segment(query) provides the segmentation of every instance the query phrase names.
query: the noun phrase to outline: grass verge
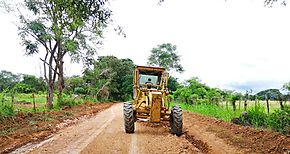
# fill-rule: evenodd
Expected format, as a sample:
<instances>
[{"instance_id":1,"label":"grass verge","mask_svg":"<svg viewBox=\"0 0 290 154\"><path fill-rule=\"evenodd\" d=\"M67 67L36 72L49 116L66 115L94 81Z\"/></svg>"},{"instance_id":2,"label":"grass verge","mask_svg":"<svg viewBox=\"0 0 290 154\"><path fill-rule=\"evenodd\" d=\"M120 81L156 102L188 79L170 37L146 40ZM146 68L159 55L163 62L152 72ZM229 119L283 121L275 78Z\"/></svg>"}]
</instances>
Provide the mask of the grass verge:
<instances>
[{"instance_id":1,"label":"grass verge","mask_svg":"<svg viewBox=\"0 0 290 154\"><path fill-rule=\"evenodd\" d=\"M200 114L209 116L214 117L220 119L221 119L228 122L232 120L231 119L235 117L239 117L242 110L238 110L234 111L230 109L223 108L223 107L210 104L202 104L194 105L183 103L177 102L173 102L172 105L177 105L181 106L182 109L191 112L200 113Z\"/></svg>"}]
</instances>

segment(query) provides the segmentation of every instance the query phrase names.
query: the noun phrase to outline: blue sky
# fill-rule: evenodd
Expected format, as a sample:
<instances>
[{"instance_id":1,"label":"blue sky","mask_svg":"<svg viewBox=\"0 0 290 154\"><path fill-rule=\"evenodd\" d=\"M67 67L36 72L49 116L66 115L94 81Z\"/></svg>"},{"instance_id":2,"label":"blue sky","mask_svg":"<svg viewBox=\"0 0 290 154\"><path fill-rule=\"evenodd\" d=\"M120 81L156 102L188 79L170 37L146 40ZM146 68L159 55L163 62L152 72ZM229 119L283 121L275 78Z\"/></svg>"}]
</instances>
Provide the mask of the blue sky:
<instances>
[{"instance_id":1,"label":"blue sky","mask_svg":"<svg viewBox=\"0 0 290 154\"><path fill-rule=\"evenodd\" d=\"M114 55L120 58L130 58L138 65L145 65L150 54L150 50L159 44L166 43L171 43L177 45L177 50L181 58L181 63L184 67L186 71L182 74L172 73L182 81L196 76L209 86L242 91L249 89L256 91L269 88L281 88L283 83L290 81L289 56L290 58L290 7L285 7L277 6L272 9L263 7L263 0L229 0L225 2L224 0L167 0L160 5L156 5L158 1L138 0L111 0L110 4L114 14L113 19L116 24L122 26L127 36L126 38L119 36L110 27L105 33L104 46L98 52L99 55ZM37 55L33 57L23 57L24 52L17 35L17 29L12 23L16 20L13 16L1 13L0 18L1 22L0 27L0 39L1 45L0 70L8 70L15 72L42 75L41 64L38 58L43 55ZM67 76L80 74L82 66L79 64L71 64L68 57L65 67L65 72Z\"/></svg>"}]
</instances>

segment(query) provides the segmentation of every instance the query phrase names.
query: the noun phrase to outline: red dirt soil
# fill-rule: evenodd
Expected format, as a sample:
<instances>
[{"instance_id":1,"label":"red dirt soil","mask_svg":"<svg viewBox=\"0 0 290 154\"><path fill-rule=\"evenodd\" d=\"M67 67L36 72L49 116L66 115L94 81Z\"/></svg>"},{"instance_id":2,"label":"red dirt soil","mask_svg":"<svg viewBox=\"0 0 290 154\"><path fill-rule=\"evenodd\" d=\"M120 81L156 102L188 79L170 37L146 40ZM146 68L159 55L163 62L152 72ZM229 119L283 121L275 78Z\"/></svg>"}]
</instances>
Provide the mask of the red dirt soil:
<instances>
[{"instance_id":1,"label":"red dirt soil","mask_svg":"<svg viewBox=\"0 0 290 154\"><path fill-rule=\"evenodd\" d=\"M266 130L260 130L248 127L249 126L242 126L226 122L216 119L197 114L185 112L184 115L184 120L186 132L186 136L193 134L194 137L199 136L197 138L205 142L207 141L208 135L205 133L213 134L217 137L222 139L226 143L230 145L239 149L241 153L290 153L290 136L286 136L277 132L270 131ZM205 149L204 153L212 153L210 146L209 149ZM213 144L212 147L219 146ZM209 144L214 142L207 142ZM197 131L203 131L199 133ZM197 134L201 134L200 136Z\"/></svg>"},{"instance_id":2,"label":"red dirt soil","mask_svg":"<svg viewBox=\"0 0 290 154\"><path fill-rule=\"evenodd\" d=\"M80 118L81 119L87 118L92 116L101 111L108 108L115 103L85 103L80 105L66 108L62 110L58 111L45 112L39 113L20 113L15 116L1 119L0 124L0 153L7 153L21 146L31 142L37 142L43 140L47 137L58 131L58 130L62 128L78 122Z\"/></svg>"},{"instance_id":3,"label":"red dirt soil","mask_svg":"<svg viewBox=\"0 0 290 154\"><path fill-rule=\"evenodd\" d=\"M178 137L169 133L168 121L160 124L154 124L140 121L136 123L136 129L134 134L125 134L123 126L123 112L121 103L112 106L113 103L103 104L91 103L81 105L59 111L31 114L20 114L15 117L7 118L0 122L0 153L5 153L10 152L14 149L30 142L37 143L54 134L53 140L30 152L35 153L51 153L64 152L61 150L69 149L69 151L78 151L82 153L155 153L228 153L279 153L286 154L290 153L290 136L286 136L279 133L266 130L260 130L244 126L237 125L213 118L193 113L183 111L183 120L184 134ZM76 143L87 143L82 146L78 144L67 147L64 141ZM87 117L93 117L89 120L81 120L90 118ZM103 110L104 111L96 115L96 113ZM86 131L83 130L92 131L89 133ZM70 128L65 126L71 125Z\"/></svg>"}]
</instances>

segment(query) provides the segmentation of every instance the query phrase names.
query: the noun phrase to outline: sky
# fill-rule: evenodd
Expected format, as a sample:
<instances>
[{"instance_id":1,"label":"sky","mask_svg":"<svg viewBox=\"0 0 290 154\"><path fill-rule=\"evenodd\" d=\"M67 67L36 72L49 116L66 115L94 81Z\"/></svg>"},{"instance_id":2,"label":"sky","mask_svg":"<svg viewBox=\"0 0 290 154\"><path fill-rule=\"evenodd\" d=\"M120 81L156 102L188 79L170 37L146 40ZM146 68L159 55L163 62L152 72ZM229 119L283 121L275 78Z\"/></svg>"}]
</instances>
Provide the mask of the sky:
<instances>
[{"instance_id":1,"label":"sky","mask_svg":"<svg viewBox=\"0 0 290 154\"><path fill-rule=\"evenodd\" d=\"M255 92L263 89L274 88L280 89L284 83L290 81L290 71L289 67L290 49L290 6L282 7L279 4L272 8L265 8L262 0L166 0L158 6L158 0L111 0L110 5L113 12L112 18L115 25L121 26L126 34L126 38L116 34L113 30L112 26L107 29L104 34L104 44L101 49L98 49L98 55L113 55L119 58L130 58L138 65L146 65L151 49L162 43L171 43L177 46L177 51L181 58L181 63L186 72L180 74L175 72L172 75L179 78L180 82L197 76L204 83L212 87L217 87L223 89L229 89L243 92L251 88ZM0 13L0 40L1 44L0 49L0 70L8 70L14 73L22 73L38 75L39 76L43 74L41 70L42 66L38 55L31 57L24 56L24 51L17 34L17 27L13 24L14 18L11 14ZM68 76L81 74L82 64L69 63L69 57L65 66L65 74Z\"/></svg>"}]
</instances>

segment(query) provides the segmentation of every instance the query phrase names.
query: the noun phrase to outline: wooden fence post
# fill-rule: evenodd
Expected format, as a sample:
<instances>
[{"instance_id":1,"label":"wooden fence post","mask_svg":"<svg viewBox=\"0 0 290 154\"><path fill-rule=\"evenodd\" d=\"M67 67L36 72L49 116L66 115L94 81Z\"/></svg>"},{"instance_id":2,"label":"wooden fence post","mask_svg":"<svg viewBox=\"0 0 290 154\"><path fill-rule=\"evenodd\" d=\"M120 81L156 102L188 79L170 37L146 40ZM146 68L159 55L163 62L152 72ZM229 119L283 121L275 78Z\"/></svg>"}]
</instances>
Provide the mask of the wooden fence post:
<instances>
[{"instance_id":1,"label":"wooden fence post","mask_svg":"<svg viewBox=\"0 0 290 154\"><path fill-rule=\"evenodd\" d=\"M32 93L33 101L33 106L34 112L36 112L36 108L35 99L35 93Z\"/></svg>"},{"instance_id":2,"label":"wooden fence post","mask_svg":"<svg viewBox=\"0 0 290 154\"><path fill-rule=\"evenodd\" d=\"M244 102L244 110L247 111L247 97Z\"/></svg>"},{"instance_id":3,"label":"wooden fence post","mask_svg":"<svg viewBox=\"0 0 290 154\"><path fill-rule=\"evenodd\" d=\"M241 103L241 97L239 100L239 109L240 111Z\"/></svg>"},{"instance_id":4,"label":"wooden fence post","mask_svg":"<svg viewBox=\"0 0 290 154\"><path fill-rule=\"evenodd\" d=\"M269 113L269 100L267 96L266 95L266 100L267 110L268 115Z\"/></svg>"},{"instance_id":5,"label":"wooden fence post","mask_svg":"<svg viewBox=\"0 0 290 154\"><path fill-rule=\"evenodd\" d=\"M236 100L234 100L232 101L233 111L236 111L236 103L235 105Z\"/></svg>"},{"instance_id":6,"label":"wooden fence post","mask_svg":"<svg viewBox=\"0 0 290 154\"><path fill-rule=\"evenodd\" d=\"M257 101L258 103L257 97L256 95L255 100L255 109L257 106Z\"/></svg>"},{"instance_id":7,"label":"wooden fence post","mask_svg":"<svg viewBox=\"0 0 290 154\"><path fill-rule=\"evenodd\" d=\"M226 99L226 108L228 111L228 99Z\"/></svg>"}]
</instances>

